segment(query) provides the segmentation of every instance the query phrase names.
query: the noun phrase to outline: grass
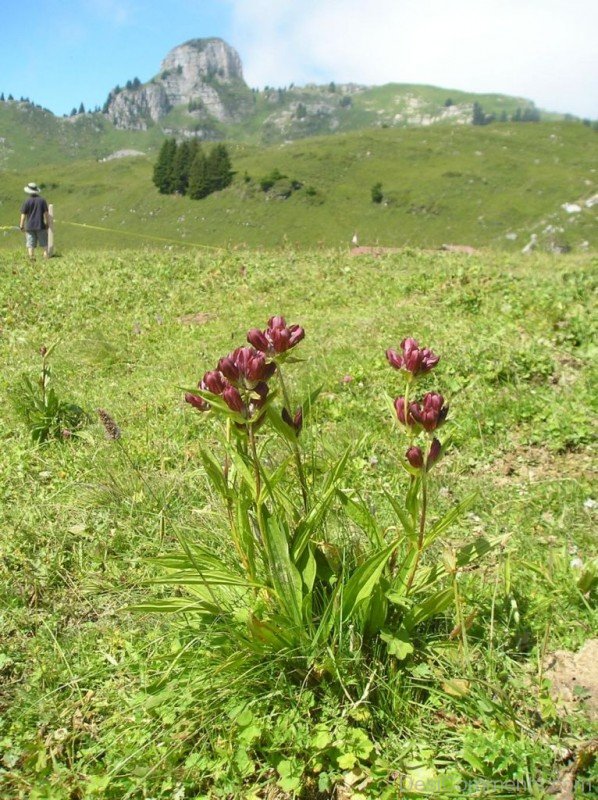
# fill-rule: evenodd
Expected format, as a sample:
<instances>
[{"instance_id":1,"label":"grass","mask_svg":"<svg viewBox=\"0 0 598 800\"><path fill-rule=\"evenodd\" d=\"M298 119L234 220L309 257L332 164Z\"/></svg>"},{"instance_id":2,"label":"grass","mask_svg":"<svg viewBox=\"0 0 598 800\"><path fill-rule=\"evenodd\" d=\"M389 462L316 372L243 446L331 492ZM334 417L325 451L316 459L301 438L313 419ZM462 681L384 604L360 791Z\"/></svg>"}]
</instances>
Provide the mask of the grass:
<instances>
[{"instance_id":1,"label":"grass","mask_svg":"<svg viewBox=\"0 0 598 800\"><path fill-rule=\"evenodd\" d=\"M289 246L282 252L160 250L70 251L46 264L29 265L19 250L0 252L1 397L0 608L0 796L29 799L331 796L335 782L350 797L397 797L397 781L429 780L434 797L460 796L459 781L521 781L524 796L541 797L565 768L558 754L563 745L577 751L592 735L583 708L560 715L540 674L543 655L559 648L577 649L595 630L594 596L579 593L574 556L587 564L593 552L592 459L596 331L591 302L596 273L593 256L534 256L525 260L492 251L470 257L408 249L382 258L352 258L340 250L298 251ZM476 488L479 502L449 537L454 544L478 534L507 537L504 547L462 586L466 615L477 612L469 632L472 672L464 677L458 649L400 668L380 685L376 712L336 694L333 688L296 687L274 662L222 674L194 621L132 614L125 607L152 594L145 582L156 573L146 559L174 547L177 534L196 537L207 528L210 545L222 548L220 512L198 461L199 446L218 446L214 426L182 404L180 387L193 385L208 367L275 312L305 326L304 363L293 368L290 391L303 394L321 383L324 387L308 437L316 453L325 440L336 454L352 442L347 485L358 485L384 521L383 488L401 495L405 484L396 458L404 444L388 407L397 385L383 352L411 334L443 354L439 388L450 401L454 445L434 476L437 515ZM40 347L57 341L51 363L57 396L92 412L100 406L113 415L124 434L119 442L107 441L99 423L90 423L79 438L35 447L7 401L23 373L36 377ZM344 688L355 699L368 687L366 675ZM590 766L578 776L578 794L592 775Z\"/></svg>"},{"instance_id":2,"label":"grass","mask_svg":"<svg viewBox=\"0 0 598 800\"><path fill-rule=\"evenodd\" d=\"M596 206L587 207L584 202L597 192L593 165L598 154L596 132L578 123L546 123L532 124L500 124L484 127L443 126L427 129L382 129L317 138L264 148L246 144L229 144L236 177L230 188L199 201L159 194L151 181L155 151L147 150L148 156L101 162L89 159L67 165L50 162L36 170L35 180L45 185L45 195L55 205L57 250L73 248L133 248L157 242L168 248L182 241L193 247L348 247L356 231L361 245L439 247L448 243L518 252L536 235L539 249L594 250L597 245ZM32 179L31 168L4 172L0 188L0 226L15 225L24 183ZM284 201L260 190L260 180L275 169L303 186ZM15 231L0 234L0 251L13 250L23 245ZM371 201L371 186L382 183L383 203ZM570 214L562 207L566 203L580 203L580 212Z\"/></svg>"}]
</instances>

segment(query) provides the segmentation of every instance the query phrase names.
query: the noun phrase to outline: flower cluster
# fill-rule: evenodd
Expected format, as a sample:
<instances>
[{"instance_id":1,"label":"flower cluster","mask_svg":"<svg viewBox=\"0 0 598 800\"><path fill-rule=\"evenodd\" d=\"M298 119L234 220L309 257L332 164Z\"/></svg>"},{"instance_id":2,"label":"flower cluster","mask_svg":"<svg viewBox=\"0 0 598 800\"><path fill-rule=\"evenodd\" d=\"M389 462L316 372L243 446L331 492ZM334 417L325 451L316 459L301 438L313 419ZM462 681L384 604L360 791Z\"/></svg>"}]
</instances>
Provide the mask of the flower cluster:
<instances>
[{"instance_id":1,"label":"flower cluster","mask_svg":"<svg viewBox=\"0 0 598 800\"><path fill-rule=\"evenodd\" d=\"M385 353L390 364L393 368L407 372L410 376L415 377L429 372L438 362L440 357L428 348L420 348L416 340L412 338L405 338L400 344L402 355L393 349L388 349Z\"/></svg>"},{"instance_id":2,"label":"flower cluster","mask_svg":"<svg viewBox=\"0 0 598 800\"><path fill-rule=\"evenodd\" d=\"M263 331L256 328L250 330L247 335L247 340L255 349L264 353L271 358L276 358L291 349L303 339L305 334L303 328L296 324L287 326L284 316L273 316L268 321L268 327Z\"/></svg>"},{"instance_id":3,"label":"flower cluster","mask_svg":"<svg viewBox=\"0 0 598 800\"><path fill-rule=\"evenodd\" d=\"M400 422L415 433L421 430L428 432L434 431L444 423L449 409L448 405L444 405L444 397L436 392L429 392L424 395L422 403L414 401L406 403L404 396L397 397L394 402L396 413Z\"/></svg>"},{"instance_id":4,"label":"flower cluster","mask_svg":"<svg viewBox=\"0 0 598 800\"><path fill-rule=\"evenodd\" d=\"M432 434L445 423L449 408L441 394L432 391L425 394L421 400L411 400L407 394L397 397L394 402L395 412L400 423L414 436L422 432ZM387 358L392 367L406 373L407 383L407 393L413 381L432 370L441 358L428 348L422 347L412 338L406 338L401 343L401 354L391 348L386 351ZM423 449L418 445L412 444L404 455L411 468L420 471L427 471L439 460L443 451L442 444L436 436L432 436L430 446Z\"/></svg>"},{"instance_id":5,"label":"flower cluster","mask_svg":"<svg viewBox=\"0 0 598 800\"><path fill-rule=\"evenodd\" d=\"M204 393L221 398L230 410L242 416L247 423L258 423L262 419L270 392L269 381L277 371L277 356L286 353L304 338L304 329L297 325L287 326L283 316L272 316L269 321L266 330L253 329L248 332L247 339L250 345L237 348L226 356L219 359L216 369L206 372L198 385L202 393L186 392L185 401L200 411L209 411L213 406ZM299 434L302 424L302 410L298 409L293 418L285 408L282 419Z\"/></svg>"}]
</instances>

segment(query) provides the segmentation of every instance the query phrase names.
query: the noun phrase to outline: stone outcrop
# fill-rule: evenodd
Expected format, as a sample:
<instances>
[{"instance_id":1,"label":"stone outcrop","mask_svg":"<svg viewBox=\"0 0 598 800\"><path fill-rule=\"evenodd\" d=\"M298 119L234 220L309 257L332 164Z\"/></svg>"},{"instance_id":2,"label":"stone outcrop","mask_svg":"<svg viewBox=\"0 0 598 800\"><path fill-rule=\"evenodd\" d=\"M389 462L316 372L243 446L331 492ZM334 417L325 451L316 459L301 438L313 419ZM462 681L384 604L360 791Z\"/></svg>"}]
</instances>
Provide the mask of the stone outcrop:
<instances>
[{"instance_id":1,"label":"stone outcrop","mask_svg":"<svg viewBox=\"0 0 598 800\"><path fill-rule=\"evenodd\" d=\"M220 38L191 40L171 50L162 62L160 73L148 83L111 92L105 109L108 116L117 127L128 129L143 129L161 119L175 106L186 105L190 114L199 121L212 118L221 122L237 122L250 108L251 93L243 78L241 61L237 52Z\"/></svg>"}]
</instances>

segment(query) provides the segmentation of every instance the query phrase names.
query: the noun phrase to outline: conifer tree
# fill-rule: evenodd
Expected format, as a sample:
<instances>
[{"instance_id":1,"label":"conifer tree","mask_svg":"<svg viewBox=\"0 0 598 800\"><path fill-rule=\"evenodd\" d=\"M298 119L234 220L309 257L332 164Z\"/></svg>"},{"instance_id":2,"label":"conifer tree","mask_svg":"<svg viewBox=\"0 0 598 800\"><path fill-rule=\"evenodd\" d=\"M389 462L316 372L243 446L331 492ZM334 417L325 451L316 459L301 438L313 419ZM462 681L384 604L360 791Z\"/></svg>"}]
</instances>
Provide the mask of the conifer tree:
<instances>
[{"instance_id":1,"label":"conifer tree","mask_svg":"<svg viewBox=\"0 0 598 800\"><path fill-rule=\"evenodd\" d=\"M196 152L191 166L189 175L188 192L189 197L193 199L201 199L209 195L211 190L208 175L208 165L207 160L202 148L198 144L196 148Z\"/></svg>"},{"instance_id":2,"label":"conifer tree","mask_svg":"<svg viewBox=\"0 0 598 800\"><path fill-rule=\"evenodd\" d=\"M210 187L210 191L218 191L229 185L232 181L234 173L231 168L231 161L226 147L222 144L218 144L213 147L207 159L208 178Z\"/></svg>"},{"instance_id":3,"label":"conifer tree","mask_svg":"<svg viewBox=\"0 0 598 800\"><path fill-rule=\"evenodd\" d=\"M177 149L176 140L172 138L165 140L160 150L157 161L154 167L153 176L153 181L161 194L169 194L174 191L173 174L173 167Z\"/></svg>"},{"instance_id":4,"label":"conifer tree","mask_svg":"<svg viewBox=\"0 0 598 800\"><path fill-rule=\"evenodd\" d=\"M482 107L478 102L474 102L473 106L472 123L474 125L486 125L488 121Z\"/></svg>"},{"instance_id":5,"label":"conifer tree","mask_svg":"<svg viewBox=\"0 0 598 800\"><path fill-rule=\"evenodd\" d=\"M177 147L173 162L173 191L185 194L187 191L192 160L194 155L188 142L184 141Z\"/></svg>"}]
</instances>

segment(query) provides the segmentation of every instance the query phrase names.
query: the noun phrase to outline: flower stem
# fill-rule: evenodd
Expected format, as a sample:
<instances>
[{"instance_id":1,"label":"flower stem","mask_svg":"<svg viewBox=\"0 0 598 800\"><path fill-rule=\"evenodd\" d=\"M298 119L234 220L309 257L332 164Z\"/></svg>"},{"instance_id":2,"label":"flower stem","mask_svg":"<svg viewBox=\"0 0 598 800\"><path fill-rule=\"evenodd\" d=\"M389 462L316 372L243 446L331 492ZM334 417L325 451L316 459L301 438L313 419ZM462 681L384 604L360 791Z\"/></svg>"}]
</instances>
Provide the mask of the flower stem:
<instances>
[{"instance_id":1,"label":"flower stem","mask_svg":"<svg viewBox=\"0 0 598 800\"><path fill-rule=\"evenodd\" d=\"M255 434L253 425L249 423L248 428L249 440L250 444L254 471L255 486L256 492L256 505L259 505L259 499L261 492L261 480L260 467L257 449Z\"/></svg>"},{"instance_id":2,"label":"flower stem","mask_svg":"<svg viewBox=\"0 0 598 800\"><path fill-rule=\"evenodd\" d=\"M309 505L308 500L308 495L307 484L302 462L299 446L295 438L292 443L292 447L303 501L304 511L307 513ZM285 382L279 365L277 365L277 373L282 391L284 404L288 413L292 416L291 406Z\"/></svg>"},{"instance_id":3,"label":"flower stem","mask_svg":"<svg viewBox=\"0 0 598 800\"><path fill-rule=\"evenodd\" d=\"M422 472L421 496L420 520L417 545L417 550L412 568L407 582L406 589L408 594L411 589L419 563L423 549L427 509L427 477L425 468Z\"/></svg>"}]
</instances>

